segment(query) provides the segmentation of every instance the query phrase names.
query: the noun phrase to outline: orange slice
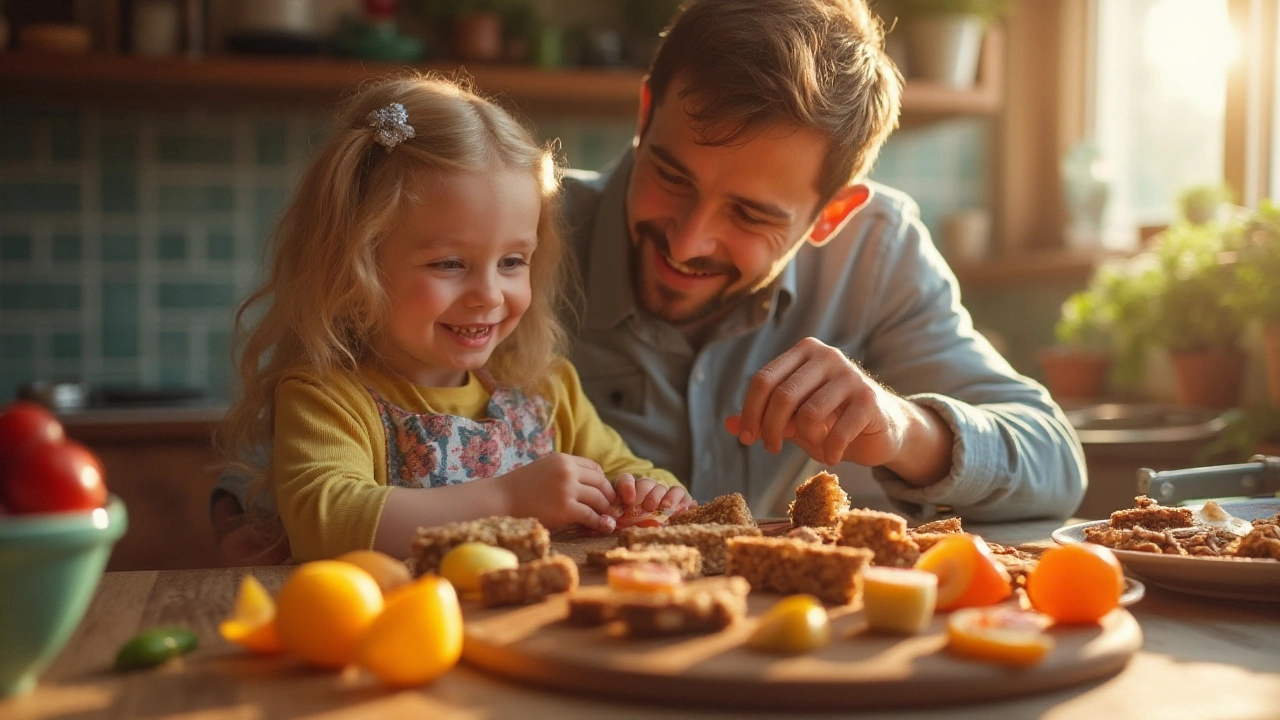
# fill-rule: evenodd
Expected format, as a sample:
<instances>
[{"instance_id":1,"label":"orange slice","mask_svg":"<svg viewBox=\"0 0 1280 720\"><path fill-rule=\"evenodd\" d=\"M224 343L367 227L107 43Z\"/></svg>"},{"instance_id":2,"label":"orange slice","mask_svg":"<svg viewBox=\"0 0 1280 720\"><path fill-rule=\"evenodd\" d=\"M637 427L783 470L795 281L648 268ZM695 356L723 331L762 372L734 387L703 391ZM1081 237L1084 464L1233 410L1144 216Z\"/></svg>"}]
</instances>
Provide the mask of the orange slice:
<instances>
[{"instance_id":1,"label":"orange slice","mask_svg":"<svg viewBox=\"0 0 1280 720\"><path fill-rule=\"evenodd\" d=\"M683 579L677 569L656 563L646 562L644 563L628 563L612 565L607 569L607 581L609 586L615 590L645 593L672 593L683 584Z\"/></svg>"},{"instance_id":2,"label":"orange slice","mask_svg":"<svg viewBox=\"0 0 1280 720\"><path fill-rule=\"evenodd\" d=\"M965 533L952 535L937 543L920 556L915 565L915 569L926 570L938 576L936 609L944 611L960 608L992 605L1009 597L1012 593L1012 582L1006 569L994 558L985 542L979 537Z\"/></svg>"},{"instance_id":3,"label":"orange slice","mask_svg":"<svg viewBox=\"0 0 1280 720\"><path fill-rule=\"evenodd\" d=\"M1034 665L1042 660L1053 647L1053 640L1044 631L1048 619L1038 614L1010 607L1003 606L967 608L956 611L948 619L948 650L960 656L980 660L1020 666Z\"/></svg>"},{"instance_id":4,"label":"orange slice","mask_svg":"<svg viewBox=\"0 0 1280 720\"><path fill-rule=\"evenodd\" d=\"M276 608L272 597L253 575L245 575L239 587L232 615L219 624L219 631L224 639L257 654L270 655L279 653L283 650L275 623Z\"/></svg>"}]
</instances>

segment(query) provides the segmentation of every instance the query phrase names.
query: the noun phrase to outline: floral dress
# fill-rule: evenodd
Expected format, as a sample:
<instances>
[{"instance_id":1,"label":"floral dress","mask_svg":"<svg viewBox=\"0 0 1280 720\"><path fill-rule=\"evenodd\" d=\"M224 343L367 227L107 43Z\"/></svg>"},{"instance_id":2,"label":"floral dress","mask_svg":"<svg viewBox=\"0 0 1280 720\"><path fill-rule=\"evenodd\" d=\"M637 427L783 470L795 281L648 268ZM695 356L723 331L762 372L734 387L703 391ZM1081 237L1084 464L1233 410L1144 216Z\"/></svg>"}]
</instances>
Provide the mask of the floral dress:
<instances>
[{"instance_id":1,"label":"floral dress","mask_svg":"<svg viewBox=\"0 0 1280 720\"><path fill-rule=\"evenodd\" d=\"M378 408L386 436L389 485L409 488L438 487L502 475L554 452L554 427L551 422L550 403L541 397L530 398L518 389L495 386L490 378L482 377L482 382L493 390L483 420L475 420L450 414L410 412L390 402L370 387L370 392Z\"/></svg>"}]
</instances>

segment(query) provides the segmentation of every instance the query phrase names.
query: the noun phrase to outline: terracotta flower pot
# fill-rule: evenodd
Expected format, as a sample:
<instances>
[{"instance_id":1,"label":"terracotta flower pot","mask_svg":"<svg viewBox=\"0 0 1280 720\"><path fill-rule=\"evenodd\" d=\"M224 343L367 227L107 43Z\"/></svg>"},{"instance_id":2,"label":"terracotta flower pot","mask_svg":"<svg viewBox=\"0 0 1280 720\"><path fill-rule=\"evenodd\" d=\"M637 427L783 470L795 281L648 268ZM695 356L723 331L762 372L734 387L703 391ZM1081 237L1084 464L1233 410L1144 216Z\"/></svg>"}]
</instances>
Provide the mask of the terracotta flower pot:
<instances>
[{"instance_id":1,"label":"terracotta flower pot","mask_svg":"<svg viewBox=\"0 0 1280 720\"><path fill-rule=\"evenodd\" d=\"M1109 371L1112 363L1112 356L1105 352L1059 348L1049 348L1038 353L1037 358L1045 378L1045 384L1054 398L1060 401L1094 400L1102 396L1106 390Z\"/></svg>"},{"instance_id":2,"label":"terracotta flower pot","mask_svg":"<svg viewBox=\"0 0 1280 720\"><path fill-rule=\"evenodd\" d=\"M1238 349L1218 349L1214 350L1183 352L1171 352L1170 357L1175 377L1175 395L1179 404L1215 408L1235 407L1239 404L1248 356Z\"/></svg>"},{"instance_id":3,"label":"terracotta flower pot","mask_svg":"<svg viewBox=\"0 0 1280 720\"><path fill-rule=\"evenodd\" d=\"M1269 401L1272 406L1280 407L1280 323L1266 323L1264 330L1263 338L1265 363L1268 385Z\"/></svg>"}]
</instances>

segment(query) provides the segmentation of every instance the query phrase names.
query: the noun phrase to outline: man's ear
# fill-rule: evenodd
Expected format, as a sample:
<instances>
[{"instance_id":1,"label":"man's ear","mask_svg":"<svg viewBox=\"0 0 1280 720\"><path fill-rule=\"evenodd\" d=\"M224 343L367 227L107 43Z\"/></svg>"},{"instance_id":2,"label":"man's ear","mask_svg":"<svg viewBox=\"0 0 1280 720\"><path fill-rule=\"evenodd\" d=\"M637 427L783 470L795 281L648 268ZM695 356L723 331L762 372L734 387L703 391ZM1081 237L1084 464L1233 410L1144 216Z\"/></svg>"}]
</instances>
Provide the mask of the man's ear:
<instances>
[{"instance_id":1,"label":"man's ear","mask_svg":"<svg viewBox=\"0 0 1280 720\"><path fill-rule=\"evenodd\" d=\"M647 74L642 80L639 95L639 107L636 128L636 133L633 139L633 147L638 147L647 127L650 118L651 100L651 91Z\"/></svg>"},{"instance_id":2,"label":"man's ear","mask_svg":"<svg viewBox=\"0 0 1280 720\"><path fill-rule=\"evenodd\" d=\"M873 193L870 187L864 184L856 184L842 188L824 207L809 234L808 241L815 246L822 246L835 237L856 212L866 205Z\"/></svg>"}]
</instances>

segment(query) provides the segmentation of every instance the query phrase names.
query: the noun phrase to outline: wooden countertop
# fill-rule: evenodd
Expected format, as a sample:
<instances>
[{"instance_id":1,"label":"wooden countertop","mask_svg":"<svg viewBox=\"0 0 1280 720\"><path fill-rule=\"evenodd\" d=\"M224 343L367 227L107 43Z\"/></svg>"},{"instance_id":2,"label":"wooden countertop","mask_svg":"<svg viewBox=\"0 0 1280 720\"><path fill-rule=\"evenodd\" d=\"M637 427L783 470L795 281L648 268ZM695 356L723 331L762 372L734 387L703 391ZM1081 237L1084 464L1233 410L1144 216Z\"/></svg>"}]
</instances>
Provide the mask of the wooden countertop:
<instances>
[{"instance_id":1,"label":"wooden countertop","mask_svg":"<svg viewBox=\"0 0 1280 720\"><path fill-rule=\"evenodd\" d=\"M216 624L229 612L243 569L206 570L107 573L79 630L33 694L0 703L0 716L13 720L36 718L123 718L183 715L216 718L324 717L541 718L670 718L672 708L626 704L560 694L503 682L462 664L424 689L388 691L357 671L335 674L306 671L279 660L251 658L218 638ZM1170 593L1148 586L1146 598L1130 608L1145 633L1143 648L1120 674L1102 681L1010 701L896 712L876 712L876 717L905 718L1062 719L1112 717L1227 719L1275 718L1280 703L1280 615L1275 604L1210 600ZM139 630L169 624L187 625L198 633L203 645L194 654L160 669L121 675L108 669L117 648ZM969 527L993 541L1044 547L1056 521ZM272 591L280 585L289 567L251 569ZM742 714L680 709L680 717L741 718ZM556 549L581 558L585 551L581 544L557 544Z\"/></svg>"}]
</instances>

